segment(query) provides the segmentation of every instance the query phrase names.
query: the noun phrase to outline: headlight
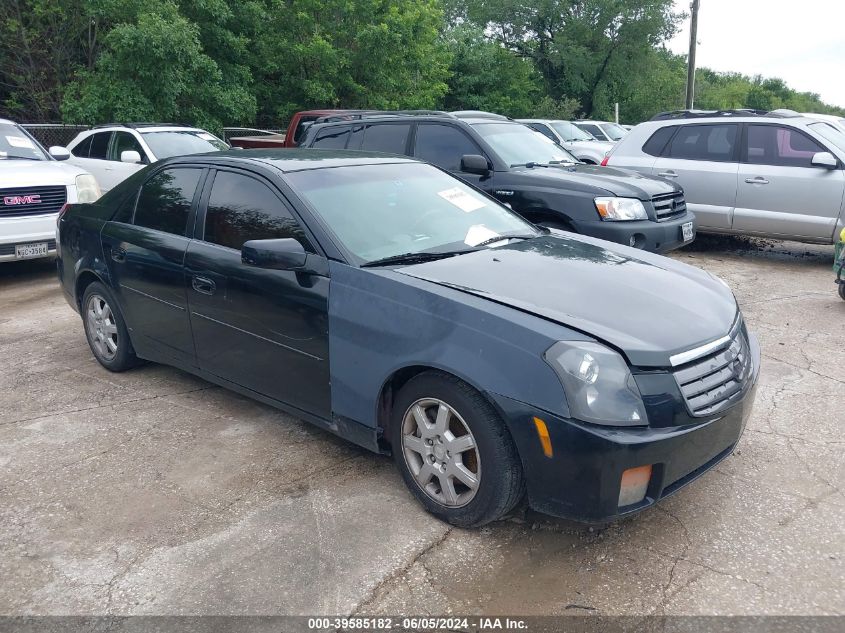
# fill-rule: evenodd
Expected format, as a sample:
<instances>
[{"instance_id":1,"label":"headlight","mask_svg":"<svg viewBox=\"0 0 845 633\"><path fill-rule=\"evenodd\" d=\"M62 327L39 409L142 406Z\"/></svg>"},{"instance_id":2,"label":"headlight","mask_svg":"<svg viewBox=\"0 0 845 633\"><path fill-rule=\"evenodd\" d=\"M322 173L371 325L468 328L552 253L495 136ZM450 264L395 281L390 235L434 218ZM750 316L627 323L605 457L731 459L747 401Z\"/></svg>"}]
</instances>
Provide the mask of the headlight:
<instances>
[{"instance_id":1,"label":"headlight","mask_svg":"<svg viewBox=\"0 0 845 633\"><path fill-rule=\"evenodd\" d=\"M95 178L90 174L83 174L76 177L77 199L79 203L86 203L95 202L101 196L101 192Z\"/></svg>"},{"instance_id":2,"label":"headlight","mask_svg":"<svg viewBox=\"0 0 845 633\"><path fill-rule=\"evenodd\" d=\"M543 356L556 372L563 386L572 417L590 423L614 426L635 426L648 424L647 416L639 390L625 360L612 349L598 343L559 341L548 349Z\"/></svg>"},{"instance_id":3,"label":"headlight","mask_svg":"<svg viewBox=\"0 0 845 633\"><path fill-rule=\"evenodd\" d=\"M603 220L614 221L647 220L648 216L641 200L630 198L600 197L595 199L595 205L599 214Z\"/></svg>"}]
</instances>

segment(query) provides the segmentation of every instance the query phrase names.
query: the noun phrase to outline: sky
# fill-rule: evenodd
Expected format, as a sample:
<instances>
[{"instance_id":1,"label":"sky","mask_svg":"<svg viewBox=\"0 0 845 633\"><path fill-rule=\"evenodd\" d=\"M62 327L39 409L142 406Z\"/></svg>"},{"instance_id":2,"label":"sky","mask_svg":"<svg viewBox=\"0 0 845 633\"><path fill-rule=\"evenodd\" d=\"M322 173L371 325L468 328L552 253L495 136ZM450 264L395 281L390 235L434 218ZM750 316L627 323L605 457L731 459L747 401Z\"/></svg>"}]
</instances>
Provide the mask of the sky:
<instances>
[{"instance_id":1,"label":"sky","mask_svg":"<svg viewBox=\"0 0 845 633\"><path fill-rule=\"evenodd\" d=\"M698 29L697 66L719 71L733 71L752 76L758 74L782 79L794 90L818 93L825 103L845 107L845 0L801 0L797 2L781 0L700 0ZM689 43L689 17L680 31L667 45L674 53L687 53ZM690 0L675 0L676 10L689 13Z\"/></svg>"}]
</instances>

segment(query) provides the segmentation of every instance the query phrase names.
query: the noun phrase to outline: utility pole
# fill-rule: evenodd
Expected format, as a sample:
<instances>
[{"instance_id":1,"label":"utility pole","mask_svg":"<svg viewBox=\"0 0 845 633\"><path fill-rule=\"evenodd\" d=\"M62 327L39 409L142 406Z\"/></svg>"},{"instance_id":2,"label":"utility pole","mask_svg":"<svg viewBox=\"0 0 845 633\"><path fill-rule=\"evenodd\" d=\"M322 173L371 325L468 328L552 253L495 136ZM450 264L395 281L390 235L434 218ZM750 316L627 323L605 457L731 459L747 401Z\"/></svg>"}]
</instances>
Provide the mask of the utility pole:
<instances>
[{"instance_id":1,"label":"utility pole","mask_svg":"<svg viewBox=\"0 0 845 633\"><path fill-rule=\"evenodd\" d=\"M685 109L692 109L694 101L694 92L696 61L697 27L698 22L699 0L692 0L690 5L691 11L691 19L689 49L686 94Z\"/></svg>"}]
</instances>

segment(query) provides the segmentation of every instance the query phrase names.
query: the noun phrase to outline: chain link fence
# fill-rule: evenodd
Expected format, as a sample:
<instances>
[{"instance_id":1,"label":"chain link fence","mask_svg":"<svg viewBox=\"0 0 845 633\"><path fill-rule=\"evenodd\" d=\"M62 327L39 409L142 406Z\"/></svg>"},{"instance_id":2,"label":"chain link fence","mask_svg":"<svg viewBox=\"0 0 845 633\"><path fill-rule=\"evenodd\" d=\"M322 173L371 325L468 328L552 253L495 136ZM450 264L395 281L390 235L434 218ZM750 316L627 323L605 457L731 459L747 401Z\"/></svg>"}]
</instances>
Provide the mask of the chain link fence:
<instances>
[{"instance_id":1,"label":"chain link fence","mask_svg":"<svg viewBox=\"0 0 845 633\"><path fill-rule=\"evenodd\" d=\"M47 124L20 124L46 148L56 145L65 146L80 132L90 129L90 126L82 125ZM285 129L271 129L236 127L224 127L222 130L223 140L229 143L229 138L284 133Z\"/></svg>"},{"instance_id":2,"label":"chain link fence","mask_svg":"<svg viewBox=\"0 0 845 633\"><path fill-rule=\"evenodd\" d=\"M25 129L42 144L46 148L56 145L61 146L65 146L79 133L90 128L90 126L84 125L42 124L20 124Z\"/></svg>"}]
</instances>

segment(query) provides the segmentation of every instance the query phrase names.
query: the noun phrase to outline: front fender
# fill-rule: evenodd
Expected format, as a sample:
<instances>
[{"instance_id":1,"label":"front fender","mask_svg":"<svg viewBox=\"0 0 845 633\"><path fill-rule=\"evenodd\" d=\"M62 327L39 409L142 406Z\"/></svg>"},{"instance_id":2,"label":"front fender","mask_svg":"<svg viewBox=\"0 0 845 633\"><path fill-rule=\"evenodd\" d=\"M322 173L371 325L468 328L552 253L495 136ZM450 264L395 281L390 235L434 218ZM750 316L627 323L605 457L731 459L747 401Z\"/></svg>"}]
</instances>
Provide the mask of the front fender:
<instances>
[{"instance_id":1,"label":"front fender","mask_svg":"<svg viewBox=\"0 0 845 633\"><path fill-rule=\"evenodd\" d=\"M379 397L384 384L397 370L412 366L428 366L453 374L482 392L493 392L551 411L566 411L565 395L555 372L542 359L543 354L556 340L591 340L581 334L537 317L458 290L408 276L392 270L360 269L332 262L329 301L329 335L332 413L373 428L377 426Z\"/></svg>"}]
</instances>

